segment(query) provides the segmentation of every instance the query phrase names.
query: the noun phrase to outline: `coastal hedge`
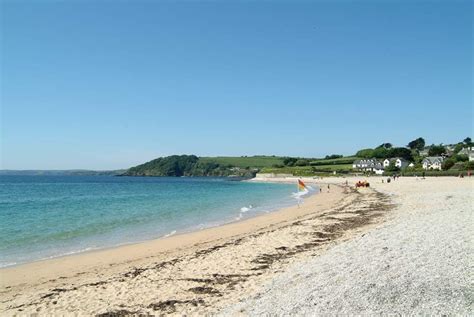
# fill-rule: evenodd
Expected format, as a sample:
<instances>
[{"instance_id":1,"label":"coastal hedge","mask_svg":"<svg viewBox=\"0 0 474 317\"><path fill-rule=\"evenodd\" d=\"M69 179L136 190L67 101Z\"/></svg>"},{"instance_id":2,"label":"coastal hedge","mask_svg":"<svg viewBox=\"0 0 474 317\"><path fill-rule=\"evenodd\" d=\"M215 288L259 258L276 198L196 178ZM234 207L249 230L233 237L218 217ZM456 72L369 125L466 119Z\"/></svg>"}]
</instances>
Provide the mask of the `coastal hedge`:
<instances>
[{"instance_id":1,"label":"coastal hedge","mask_svg":"<svg viewBox=\"0 0 474 317\"><path fill-rule=\"evenodd\" d=\"M443 171L433 170L428 170L424 171L424 175L427 176L433 177L434 176L458 176L460 175L467 176L467 171L458 170L454 170L452 169L450 170ZM400 172L385 172L383 176L391 176L395 175L408 176L416 176L420 177L423 175L423 171L404 171Z\"/></svg>"}]
</instances>

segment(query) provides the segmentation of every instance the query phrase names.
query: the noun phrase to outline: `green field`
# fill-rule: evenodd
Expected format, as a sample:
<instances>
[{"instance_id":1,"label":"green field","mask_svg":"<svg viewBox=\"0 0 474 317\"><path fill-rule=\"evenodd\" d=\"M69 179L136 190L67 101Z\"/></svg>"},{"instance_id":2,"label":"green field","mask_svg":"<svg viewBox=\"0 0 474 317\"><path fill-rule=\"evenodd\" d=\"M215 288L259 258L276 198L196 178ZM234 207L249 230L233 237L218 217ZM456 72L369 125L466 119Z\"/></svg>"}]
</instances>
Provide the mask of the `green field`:
<instances>
[{"instance_id":1,"label":"green field","mask_svg":"<svg viewBox=\"0 0 474 317\"><path fill-rule=\"evenodd\" d=\"M352 156L350 157L346 157L334 159L319 159L311 160L310 165L315 166L337 165L352 165L353 162L358 159L358 157Z\"/></svg>"},{"instance_id":2,"label":"green field","mask_svg":"<svg viewBox=\"0 0 474 317\"><path fill-rule=\"evenodd\" d=\"M296 176L312 176L333 174L334 170L337 174L344 173L348 173L352 168L352 162L358 158L356 157L346 157L335 159L308 159L310 162L310 166L296 166L274 167L279 165L283 165L283 157L271 156L253 156L247 157L243 157L201 157L199 161L207 163L212 162L227 166L233 166L243 168L259 168L261 173L292 174Z\"/></svg>"},{"instance_id":3,"label":"green field","mask_svg":"<svg viewBox=\"0 0 474 317\"><path fill-rule=\"evenodd\" d=\"M271 167L278 164L283 165L283 158L274 156L243 156L241 157L200 157L199 160L204 163L208 163L212 162L220 164L220 165L237 167L244 168L262 168Z\"/></svg>"},{"instance_id":4,"label":"green field","mask_svg":"<svg viewBox=\"0 0 474 317\"><path fill-rule=\"evenodd\" d=\"M292 167L272 168L264 168L259 172L262 173L266 173L285 174L292 174L296 176L309 176L316 175L311 166L303 166L301 167Z\"/></svg>"},{"instance_id":5,"label":"green field","mask_svg":"<svg viewBox=\"0 0 474 317\"><path fill-rule=\"evenodd\" d=\"M312 166L302 166L275 168L264 168L259 172L264 173L287 174L292 174L296 176L315 176L323 174L333 174L334 170L338 174L345 174L349 173L352 169L352 164L339 164L335 165L331 164L332 165Z\"/></svg>"},{"instance_id":6,"label":"green field","mask_svg":"<svg viewBox=\"0 0 474 317\"><path fill-rule=\"evenodd\" d=\"M293 166L295 167L286 166L281 168L269 167L264 168L259 172L264 173L287 174L292 174L296 176L318 176L331 175L335 172L338 174L346 174L352 171L352 165L355 160L359 158L353 156L351 157L346 157L334 159L314 159L310 160L310 166Z\"/></svg>"}]
</instances>

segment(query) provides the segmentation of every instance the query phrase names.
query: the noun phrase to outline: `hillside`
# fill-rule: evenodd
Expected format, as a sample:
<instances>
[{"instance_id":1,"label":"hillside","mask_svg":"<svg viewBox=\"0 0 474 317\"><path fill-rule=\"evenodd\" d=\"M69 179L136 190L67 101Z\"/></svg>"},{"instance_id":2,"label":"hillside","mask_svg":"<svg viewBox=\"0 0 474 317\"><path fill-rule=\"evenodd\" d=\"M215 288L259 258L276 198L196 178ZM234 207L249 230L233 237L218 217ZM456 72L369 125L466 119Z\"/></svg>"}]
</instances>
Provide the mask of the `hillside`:
<instances>
[{"instance_id":1,"label":"hillside","mask_svg":"<svg viewBox=\"0 0 474 317\"><path fill-rule=\"evenodd\" d=\"M252 177L258 172L267 173L282 173L306 176L312 175L331 174L335 171L338 173L347 173L352 167L352 163L355 157L347 157L332 159L320 159L288 158L273 156L210 157L198 157L194 155L175 155L171 156L158 158L140 165L131 168L121 175L128 176L219 176ZM292 160L294 165L290 166ZM306 164L301 166L297 164Z\"/></svg>"},{"instance_id":2,"label":"hillside","mask_svg":"<svg viewBox=\"0 0 474 317\"><path fill-rule=\"evenodd\" d=\"M387 175L391 173L401 173L405 175L414 175L422 173L426 174L431 173L438 175L448 174L455 175L473 168L474 162L469 162L469 154L472 150L473 144L469 137L455 145L432 145L428 147L427 153L423 152L425 148L425 141L421 137L410 142L407 147L396 147L387 142L373 148L360 149L355 155L346 157L336 154L328 155L324 158L283 157L277 156L247 156L233 157L229 156L209 157L198 157L194 155L176 155L158 158L148 162L131 168L121 175L130 176L218 176L253 177L257 173L290 174L297 176L327 176L337 174L349 174L354 172L352 163L359 158L374 158L380 161L385 158L401 157L407 161L412 162L414 166L400 170L395 167L385 171ZM443 155L447 157L442 166L443 171L425 171L422 167L422 159L428 155L432 156Z\"/></svg>"},{"instance_id":3,"label":"hillside","mask_svg":"<svg viewBox=\"0 0 474 317\"><path fill-rule=\"evenodd\" d=\"M249 156L231 157L227 157L222 156L218 157L199 157L200 162L205 163L216 163L223 166L230 166L242 168L259 168L270 167L283 164L283 158L274 156Z\"/></svg>"},{"instance_id":4,"label":"hillside","mask_svg":"<svg viewBox=\"0 0 474 317\"><path fill-rule=\"evenodd\" d=\"M262 173L287 174L292 174L296 176L324 176L331 175L335 172L338 174L348 174L352 169L352 162L358 158L354 156L342 157L334 159L303 159L297 160L291 165L263 167L260 171Z\"/></svg>"},{"instance_id":5,"label":"hillside","mask_svg":"<svg viewBox=\"0 0 474 317\"><path fill-rule=\"evenodd\" d=\"M172 156L158 158L140 165L131 168L121 175L128 176L213 176L254 177L260 166L267 166L275 162L279 162L277 158L259 156L261 157L206 157L200 158L194 155L174 155Z\"/></svg>"}]
</instances>

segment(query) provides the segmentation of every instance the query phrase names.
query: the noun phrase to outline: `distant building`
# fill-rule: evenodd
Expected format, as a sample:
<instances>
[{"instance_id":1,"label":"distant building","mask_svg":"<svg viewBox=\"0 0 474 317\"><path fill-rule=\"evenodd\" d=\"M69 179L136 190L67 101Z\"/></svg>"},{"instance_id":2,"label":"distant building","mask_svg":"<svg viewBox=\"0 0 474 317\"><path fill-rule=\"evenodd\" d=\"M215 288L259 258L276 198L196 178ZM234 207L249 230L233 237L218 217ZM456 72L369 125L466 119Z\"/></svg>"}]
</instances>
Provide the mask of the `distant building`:
<instances>
[{"instance_id":1,"label":"distant building","mask_svg":"<svg viewBox=\"0 0 474 317\"><path fill-rule=\"evenodd\" d=\"M453 152L456 146L456 144L447 144L449 145L444 145L445 148L447 152Z\"/></svg>"},{"instance_id":2,"label":"distant building","mask_svg":"<svg viewBox=\"0 0 474 317\"><path fill-rule=\"evenodd\" d=\"M373 172L377 174L382 174L383 172L383 164L373 157L372 159L365 159L357 160L353 162L353 169L355 169L361 171L366 171Z\"/></svg>"},{"instance_id":3,"label":"distant building","mask_svg":"<svg viewBox=\"0 0 474 317\"><path fill-rule=\"evenodd\" d=\"M388 158L383 161L383 167L386 168L390 165L391 162L393 162L395 166L401 169L405 168L405 167L409 166L409 162L406 160L402 158L397 157L395 158Z\"/></svg>"},{"instance_id":4,"label":"distant building","mask_svg":"<svg viewBox=\"0 0 474 317\"><path fill-rule=\"evenodd\" d=\"M469 161L474 161L474 148L472 147L465 147L467 148L463 148L458 154L465 155L467 155L469 159Z\"/></svg>"},{"instance_id":5,"label":"distant building","mask_svg":"<svg viewBox=\"0 0 474 317\"><path fill-rule=\"evenodd\" d=\"M462 149L456 154L460 155L464 155L468 156L469 160L470 161L474 161L474 147L466 147Z\"/></svg>"},{"instance_id":6,"label":"distant building","mask_svg":"<svg viewBox=\"0 0 474 317\"><path fill-rule=\"evenodd\" d=\"M427 157L423 159L422 163L423 169L427 170L432 169L441 170L442 168L442 164L444 160L444 157L440 156L435 156L437 157Z\"/></svg>"},{"instance_id":7,"label":"distant building","mask_svg":"<svg viewBox=\"0 0 474 317\"><path fill-rule=\"evenodd\" d=\"M374 172L376 175L383 175L384 174L384 170L382 169L375 169Z\"/></svg>"}]
</instances>

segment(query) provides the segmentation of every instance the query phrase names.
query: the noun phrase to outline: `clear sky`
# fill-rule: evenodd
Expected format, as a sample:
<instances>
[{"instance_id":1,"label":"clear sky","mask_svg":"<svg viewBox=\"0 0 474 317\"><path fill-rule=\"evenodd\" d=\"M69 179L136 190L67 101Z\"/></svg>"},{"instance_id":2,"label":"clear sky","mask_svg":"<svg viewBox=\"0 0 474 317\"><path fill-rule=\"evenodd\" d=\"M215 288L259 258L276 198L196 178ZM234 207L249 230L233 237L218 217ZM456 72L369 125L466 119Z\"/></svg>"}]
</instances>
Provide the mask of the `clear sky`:
<instances>
[{"instance_id":1,"label":"clear sky","mask_svg":"<svg viewBox=\"0 0 474 317\"><path fill-rule=\"evenodd\" d=\"M107 169L126 168L160 156L173 154L220 155L244 155L267 154L316 157L328 154L353 154L357 149L376 146L384 142L404 145L421 135L428 143L457 142L473 133L472 56L473 7L471 1L369 1L287 1L182 2L137 1L1 1L1 169Z\"/></svg>"}]
</instances>

